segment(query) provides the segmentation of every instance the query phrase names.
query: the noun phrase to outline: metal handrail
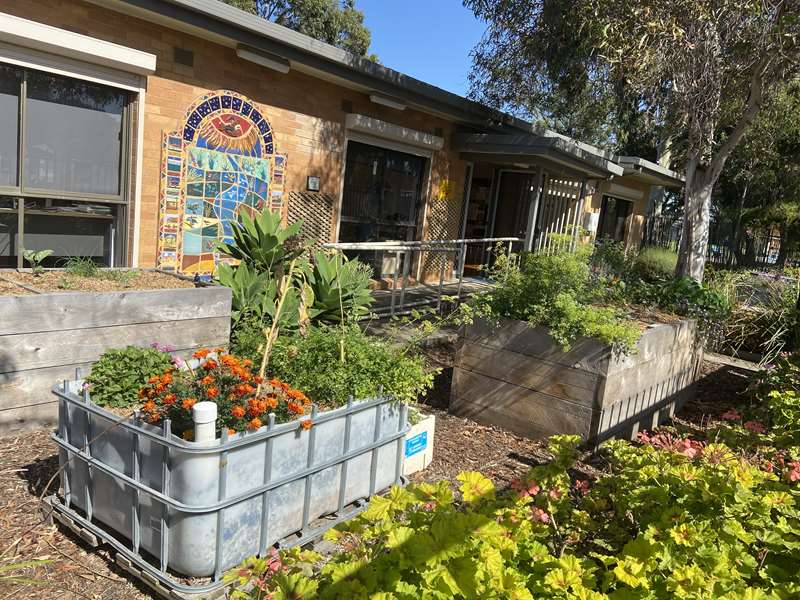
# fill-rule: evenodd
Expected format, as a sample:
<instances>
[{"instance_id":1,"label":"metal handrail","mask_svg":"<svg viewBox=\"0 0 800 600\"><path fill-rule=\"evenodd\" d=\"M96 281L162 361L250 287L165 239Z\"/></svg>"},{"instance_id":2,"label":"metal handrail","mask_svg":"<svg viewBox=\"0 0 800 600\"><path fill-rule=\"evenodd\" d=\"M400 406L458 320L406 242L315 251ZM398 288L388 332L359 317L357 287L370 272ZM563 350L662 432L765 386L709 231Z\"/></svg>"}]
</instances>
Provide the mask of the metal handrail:
<instances>
[{"instance_id":1,"label":"metal handrail","mask_svg":"<svg viewBox=\"0 0 800 600\"><path fill-rule=\"evenodd\" d=\"M390 306L388 312L390 316L405 312L406 306L430 305L431 301L421 301L405 304L406 287L414 252L427 253L454 254L454 269L458 274L458 285L455 297L457 301L461 301L461 296L466 258L466 253L468 245L502 243L507 244L507 256L511 254L514 243L521 243L522 239L515 237L494 237L490 238L465 238L445 240L405 241L347 242L322 244L324 248L339 250L361 250L395 254L395 268L392 281ZM437 310L441 310L446 266L446 261L441 262L436 302ZM400 279L399 298L399 307L396 298L398 290L398 279ZM381 315L384 311L374 311L374 314ZM400 272L401 261L403 265L402 278Z\"/></svg>"}]
</instances>

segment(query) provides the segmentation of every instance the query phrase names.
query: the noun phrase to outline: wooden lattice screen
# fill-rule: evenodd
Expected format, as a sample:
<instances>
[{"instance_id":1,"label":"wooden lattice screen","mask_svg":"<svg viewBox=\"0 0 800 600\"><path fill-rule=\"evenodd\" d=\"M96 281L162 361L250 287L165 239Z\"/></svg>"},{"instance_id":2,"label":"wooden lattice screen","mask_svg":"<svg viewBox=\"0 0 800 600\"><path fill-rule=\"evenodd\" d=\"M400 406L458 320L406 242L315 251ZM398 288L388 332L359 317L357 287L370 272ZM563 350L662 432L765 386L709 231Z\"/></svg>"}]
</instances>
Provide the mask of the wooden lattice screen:
<instances>
[{"instance_id":1,"label":"wooden lattice screen","mask_svg":"<svg viewBox=\"0 0 800 600\"><path fill-rule=\"evenodd\" d=\"M332 226L334 216L333 212L335 203L332 195L312 192L303 192L291 191L288 196L288 211L287 218L289 223L293 223L299 220L303 221L301 235L308 240L312 241L314 246L318 247L323 243L332 242Z\"/></svg>"},{"instance_id":2,"label":"wooden lattice screen","mask_svg":"<svg viewBox=\"0 0 800 600\"><path fill-rule=\"evenodd\" d=\"M557 238L552 238L553 234L564 237L575 232L575 226L580 225L580 220L583 207L580 196L581 182L577 180L573 180L557 178L547 178L539 210L538 221L539 235L536 246L536 250L548 250L561 243Z\"/></svg>"}]
</instances>

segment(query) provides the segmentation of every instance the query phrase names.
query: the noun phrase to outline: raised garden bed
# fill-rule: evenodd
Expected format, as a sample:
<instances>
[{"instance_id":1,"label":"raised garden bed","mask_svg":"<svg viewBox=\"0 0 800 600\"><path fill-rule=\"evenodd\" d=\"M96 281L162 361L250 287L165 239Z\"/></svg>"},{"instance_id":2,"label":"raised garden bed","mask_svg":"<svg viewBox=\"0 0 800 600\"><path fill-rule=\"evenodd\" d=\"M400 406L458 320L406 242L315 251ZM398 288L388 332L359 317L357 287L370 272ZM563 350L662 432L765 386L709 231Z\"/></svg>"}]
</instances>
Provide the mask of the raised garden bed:
<instances>
[{"instance_id":1,"label":"raised garden bed","mask_svg":"<svg viewBox=\"0 0 800 600\"><path fill-rule=\"evenodd\" d=\"M402 480L404 437L408 431L406 406L386 397L347 403L344 407L312 415L314 426L306 431L298 421L263 427L256 431L229 435L226 428L221 437L209 442L188 442L169 433L169 425L160 428L132 418L115 425L119 417L93 404L78 380L53 389L59 400L59 427L53 438L58 445L62 474L63 500L51 498L58 519L67 525L110 544L122 557L122 564L139 570L143 579L154 586L183 593L208 593L221 587L220 575L250 555L263 555L274 544L284 539L284 545L302 544L363 508L363 499ZM191 585L174 576L212 577L214 581ZM312 522L320 516L337 515L314 527Z\"/></svg>"},{"instance_id":2,"label":"raised garden bed","mask_svg":"<svg viewBox=\"0 0 800 600\"><path fill-rule=\"evenodd\" d=\"M634 437L640 429L650 429L674 414L693 394L703 350L698 343L695 323L690 320L649 325L637 344L637 353L615 357L610 346L589 338L578 339L566 353L543 327L534 328L521 321L502 319L497 326L480 320L463 329L454 367L450 407L451 412L484 423L500 426L527 437L538 438L556 434L578 434L590 443L611 437Z\"/></svg>"},{"instance_id":3,"label":"raised garden bed","mask_svg":"<svg viewBox=\"0 0 800 600\"><path fill-rule=\"evenodd\" d=\"M160 271L129 269L98 269L93 276L83 276L64 269L47 269L37 273L27 270L20 271L8 269L0 270L0 295L20 295L24 293L93 292L160 289L192 288L195 284L190 280Z\"/></svg>"},{"instance_id":4,"label":"raised garden bed","mask_svg":"<svg viewBox=\"0 0 800 600\"><path fill-rule=\"evenodd\" d=\"M49 400L51 383L73 376L77 368L86 373L105 350L130 345L147 346L155 342L170 346L179 354L186 354L198 348L228 345L231 308L231 291L223 287L191 288L106 292L72 292L0 296L0 430L0 434L14 429L55 423L57 416L56 403ZM174 278L169 278L181 286L187 282Z\"/></svg>"}]
</instances>

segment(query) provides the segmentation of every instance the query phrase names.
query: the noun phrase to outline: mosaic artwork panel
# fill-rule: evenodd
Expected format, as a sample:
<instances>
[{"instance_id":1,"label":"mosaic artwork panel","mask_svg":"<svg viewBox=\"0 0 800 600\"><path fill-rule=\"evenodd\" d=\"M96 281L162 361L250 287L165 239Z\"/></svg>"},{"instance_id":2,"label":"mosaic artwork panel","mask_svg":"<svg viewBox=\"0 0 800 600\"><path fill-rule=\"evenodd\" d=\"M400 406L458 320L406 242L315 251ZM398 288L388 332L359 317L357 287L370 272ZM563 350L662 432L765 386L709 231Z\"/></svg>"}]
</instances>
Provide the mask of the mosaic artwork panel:
<instances>
[{"instance_id":1,"label":"mosaic artwork panel","mask_svg":"<svg viewBox=\"0 0 800 600\"><path fill-rule=\"evenodd\" d=\"M222 90L199 97L187 111L183 124L178 130L165 134L162 151L162 184L158 264L159 268L175 272L205 276L212 274L221 257L217 251L219 242L232 242L232 229L243 211L280 210L283 204L286 157L274 153L274 140L270 124L252 101L232 91Z\"/></svg>"}]
</instances>

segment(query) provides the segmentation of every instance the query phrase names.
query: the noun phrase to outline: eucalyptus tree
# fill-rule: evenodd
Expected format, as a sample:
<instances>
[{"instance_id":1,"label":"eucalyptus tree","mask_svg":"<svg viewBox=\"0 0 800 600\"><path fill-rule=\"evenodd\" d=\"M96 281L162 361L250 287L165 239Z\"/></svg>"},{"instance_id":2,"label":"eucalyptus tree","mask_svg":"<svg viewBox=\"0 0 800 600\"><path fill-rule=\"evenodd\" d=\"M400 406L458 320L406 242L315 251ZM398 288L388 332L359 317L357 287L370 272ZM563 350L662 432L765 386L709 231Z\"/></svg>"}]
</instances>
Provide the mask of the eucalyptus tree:
<instances>
[{"instance_id":1,"label":"eucalyptus tree","mask_svg":"<svg viewBox=\"0 0 800 600\"><path fill-rule=\"evenodd\" d=\"M586 0L586 8L591 11L593 28L601 40L599 51L611 72L618 73L651 104L661 106L672 130L685 140L685 203L683 233L676 276L687 275L699 281L703 278L709 230L712 191L728 160L758 115L764 103L773 97L784 83L796 77L800 69L800 22L797 0Z\"/></svg>"}]
</instances>

